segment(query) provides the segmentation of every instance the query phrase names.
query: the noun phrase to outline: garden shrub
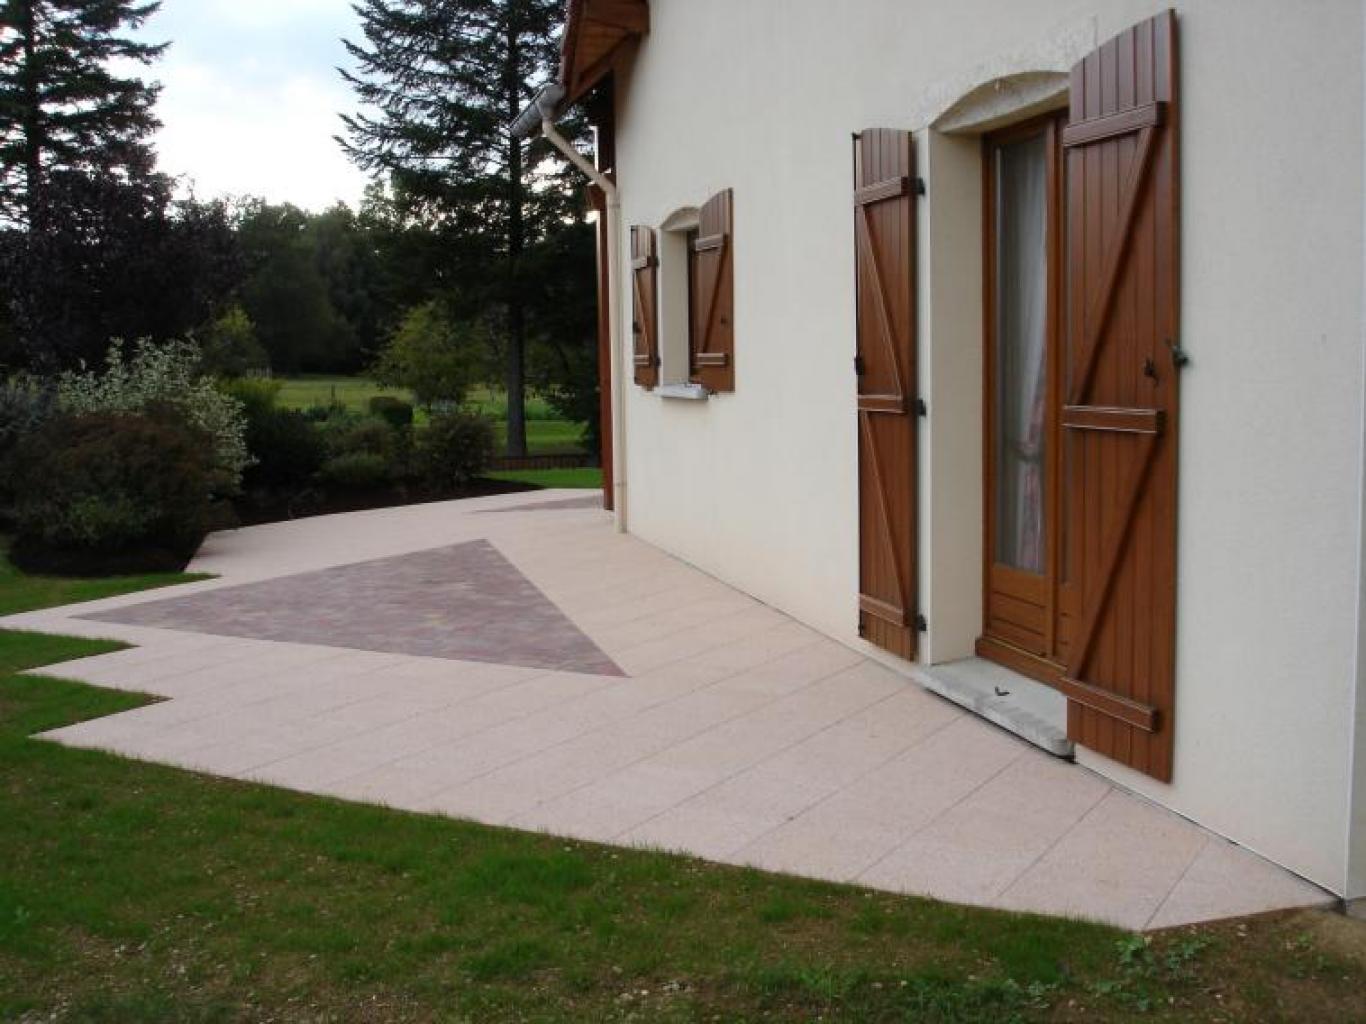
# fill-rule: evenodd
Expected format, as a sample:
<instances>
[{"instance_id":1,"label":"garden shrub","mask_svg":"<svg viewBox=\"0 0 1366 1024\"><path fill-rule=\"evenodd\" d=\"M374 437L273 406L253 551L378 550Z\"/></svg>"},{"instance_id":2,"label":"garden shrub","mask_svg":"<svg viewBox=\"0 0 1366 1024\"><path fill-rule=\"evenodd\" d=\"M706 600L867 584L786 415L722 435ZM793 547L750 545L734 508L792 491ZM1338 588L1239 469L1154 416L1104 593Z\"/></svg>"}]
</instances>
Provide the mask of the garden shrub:
<instances>
[{"instance_id":1,"label":"garden shrub","mask_svg":"<svg viewBox=\"0 0 1366 1024\"><path fill-rule=\"evenodd\" d=\"M410 474L412 430L397 430L385 420L375 416L366 416L348 412L336 414L319 425L330 458L362 454L378 457L386 463L389 479L402 479Z\"/></svg>"},{"instance_id":2,"label":"garden shrub","mask_svg":"<svg viewBox=\"0 0 1366 1024\"><path fill-rule=\"evenodd\" d=\"M319 470L327 454L322 436L315 424L298 411L277 409L275 404L282 382L263 378L241 378L220 383L220 389L241 403L247 424L246 441L253 463L245 472L243 480L248 490L272 490L299 491L309 486L315 473Z\"/></svg>"},{"instance_id":3,"label":"garden shrub","mask_svg":"<svg viewBox=\"0 0 1366 1024\"><path fill-rule=\"evenodd\" d=\"M371 413L383 419L396 429L404 429L412 426L414 419L414 407L411 403L392 396L375 396L370 399L368 405Z\"/></svg>"},{"instance_id":4,"label":"garden shrub","mask_svg":"<svg viewBox=\"0 0 1366 1024\"><path fill-rule=\"evenodd\" d=\"M146 339L137 342L131 355L126 354L122 340L111 343L103 373L87 369L62 373L57 380L58 400L62 411L76 416L95 413L138 413L159 402L179 409L188 423L204 434L213 454L214 490L220 493L235 493L243 471L252 462L246 442L246 418L241 401L220 391L213 379L200 373L200 351L192 343L172 341L160 346Z\"/></svg>"},{"instance_id":5,"label":"garden shrub","mask_svg":"<svg viewBox=\"0 0 1366 1024\"><path fill-rule=\"evenodd\" d=\"M197 547L209 522L214 469L206 436L172 408L158 403L143 414L103 413L55 418L18 444L11 460L16 486L14 558L21 564L42 568L79 566L90 572L102 571L103 559L132 553L145 560L139 565L148 569L182 565ZM122 572L134 567L121 560L116 567Z\"/></svg>"},{"instance_id":6,"label":"garden shrub","mask_svg":"<svg viewBox=\"0 0 1366 1024\"><path fill-rule=\"evenodd\" d=\"M272 379L260 377L239 377L219 382L219 387L221 391L240 402L248 417L275 408L278 395L283 386L282 382Z\"/></svg>"},{"instance_id":7,"label":"garden shrub","mask_svg":"<svg viewBox=\"0 0 1366 1024\"><path fill-rule=\"evenodd\" d=\"M53 388L41 379L25 375L17 375L0 382L0 459L22 439L42 427L56 413L56 397Z\"/></svg>"},{"instance_id":8,"label":"garden shrub","mask_svg":"<svg viewBox=\"0 0 1366 1024\"><path fill-rule=\"evenodd\" d=\"M328 421L323 428L329 454L336 456L361 453L371 454L392 459L398 445L396 431L384 420L377 417L352 415L345 418L334 418Z\"/></svg>"},{"instance_id":9,"label":"garden shrub","mask_svg":"<svg viewBox=\"0 0 1366 1024\"><path fill-rule=\"evenodd\" d=\"M477 415L457 411L435 414L418 438L417 459L424 479L431 487L442 490L464 486L487 469L493 455L494 441L493 426L489 420Z\"/></svg>"},{"instance_id":10,"label":"garden shrub","mask_svg":"<svg viewBox=\"0 0 1366 1024\"><path fill-rule=\"evenodd\" d=\"M247 441L255 463L246 470L244 481L247 487L277 490L298 490L308 486L326 458L326 446L318 427L299 411L270 408L252 410L249 406Z\"/></svg>"},{"instance_id":11,"label":"garden shrub","mask_svg":"<svg viewBox=\"0 0 1366 1024\"><path fill-rule=\"evenodd\" d=\"M393 482L394 476L391 464L384 456L366 451L356 451L338 455L328 459L321 468L320 476L324 482L343 489L364 490L379 488Z\"/></svg>"},{"instance_id":12,"label":"garden shrub","mask_svg":"<svg viewBox=\"0 0 1366 1024\"><path fill-rule=\"evenodd\" d=\"M346 418L351 415L343 403L335 401L328 404L308 406L302 410L304 416L314 422L321 423L340 418Z\"/></svg>"}]
</instances>

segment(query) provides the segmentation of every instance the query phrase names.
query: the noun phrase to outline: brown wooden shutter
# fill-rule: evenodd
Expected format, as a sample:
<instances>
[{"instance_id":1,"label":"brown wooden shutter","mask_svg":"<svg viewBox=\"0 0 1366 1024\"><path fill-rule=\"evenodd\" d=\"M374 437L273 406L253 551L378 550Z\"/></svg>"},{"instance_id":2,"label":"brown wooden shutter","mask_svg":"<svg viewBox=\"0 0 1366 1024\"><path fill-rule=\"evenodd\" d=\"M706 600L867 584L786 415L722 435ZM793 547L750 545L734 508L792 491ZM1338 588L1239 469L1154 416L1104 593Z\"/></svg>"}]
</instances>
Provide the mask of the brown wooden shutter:
<instances>
[{"instance_id":1,"label":"brown wooden shutter","mask_svg":"<svg viewBox=\"0 0 1366 1024\"><path fill-rule=\"evenodd\" d=\"M1175 17L1170 11L1127 30L1084 59L1071 73L1070 120L1062 135L1068 163L1067 208L1068 219L1066 377L1062 422L1064 429L1064 606L1076 613L1061 687L1069 698L1069 733L1075 741L1164 781L1171 777L1174 706L1178 369L1183 361L1178 344L1178 121Z\"/></svg>"},{"instance_id":2,"label":"brown wooden shutter","mask_svg":"<svg viewBox=\"0 0 1366 1024\"><path fill-rule=\"evenodd\" d=\"M658 318L658 265L655 231L648 226L636 225L631 227L631 253L633 304L633 346L634 380L637 385L649 389L657 385L659 373Z\"/></svg>"},{"instance_id":3,"label":"brown wooden shutter","mask_svg":"<svg viewBox=\"0 0 1366 1024\"><path fill-rule=\"evenodd\" d=\"M856 250L857 373L860 563L859 633L869 641L904 658L914 657L916 646L916 559L915 270L914 264L915 198L912 140L908 132L878 129L862 132L855 140L854 218Z\"/></svg>"},{"instance_id":4,"label":"brown wooden shutter","mask_svg":"<svg viewBox=\"0 0 1366 1024\"><path fill-rule=\"evenodd\" d=\"M713 196L700 208L698 236L691 242L691 375L693 380L712 391L734 391L734 297L732 240L733 234L733 203L731 190L726 190Z\"/></svg>"}]
</instances>

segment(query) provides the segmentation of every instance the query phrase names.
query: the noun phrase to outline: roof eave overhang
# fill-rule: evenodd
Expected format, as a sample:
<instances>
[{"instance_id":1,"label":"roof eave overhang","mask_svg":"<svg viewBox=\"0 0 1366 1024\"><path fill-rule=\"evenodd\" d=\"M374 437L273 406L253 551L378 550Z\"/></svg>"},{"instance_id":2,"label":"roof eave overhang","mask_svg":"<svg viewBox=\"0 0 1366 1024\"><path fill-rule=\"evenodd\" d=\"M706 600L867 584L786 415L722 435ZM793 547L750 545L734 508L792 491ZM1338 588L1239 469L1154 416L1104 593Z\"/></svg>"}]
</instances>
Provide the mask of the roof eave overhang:
<instances>
[{"instance_id":1,"label":"roof eave overhang","mask_svg":"<svg viewBox=\"0 0 1366 1024\"><path fill-rule=\"evenodd\" d=\"M650 22L648 0L569 0L561 49L560 83L565 89L561 107L567 107L582 98L610 72L622 47L647 34Z\"/></svg>"}]
</instances>

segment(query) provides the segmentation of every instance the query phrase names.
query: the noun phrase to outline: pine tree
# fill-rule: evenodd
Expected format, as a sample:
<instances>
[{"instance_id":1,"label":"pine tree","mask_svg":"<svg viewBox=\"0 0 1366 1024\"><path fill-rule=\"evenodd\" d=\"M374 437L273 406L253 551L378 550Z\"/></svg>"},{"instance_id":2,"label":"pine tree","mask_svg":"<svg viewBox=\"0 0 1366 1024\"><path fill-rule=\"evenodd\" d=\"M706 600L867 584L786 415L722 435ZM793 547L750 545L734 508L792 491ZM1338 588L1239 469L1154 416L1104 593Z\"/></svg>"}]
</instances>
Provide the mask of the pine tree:
<instances>
[{"instance_id":1,"label":"pine tree","mask_svg":"<svg viewBox=\"0 0 1366 1024\"><path fill-rule=\"evenodd\" d=\"M147 139L160 126L152 111L159 88L136 77L122 77L114 71L116 63L148 65L161 55L166 45L151 45L128 36L159 10L160 0L0 0L0 221L32 227L41 223L53 176L71 172L131 180L151 175L155 160Z\"/></svg>"},{"instance_id":2,"label":"pine tree","mask_svg":"<svg viewBox=\"0 0 1366 1024\"><path fill-rule=\"evenodd\" d=\"M344 120L347 132L340 142L358 166L388 179L410 216L436 229L445 241L454 305L483 320L504 353L508 411L508 452L525 454L525 390L529 292L539 286L524 269L525 256L572 220L577 211L574 180L543 140L528 143L512 138L507 128L532 96L534 84L549 76L558 56L555 33L563 12L562 0L357 0L364 42L346 42L357 69L343 72L365 110Z\"/></svg>"}]
</instances>

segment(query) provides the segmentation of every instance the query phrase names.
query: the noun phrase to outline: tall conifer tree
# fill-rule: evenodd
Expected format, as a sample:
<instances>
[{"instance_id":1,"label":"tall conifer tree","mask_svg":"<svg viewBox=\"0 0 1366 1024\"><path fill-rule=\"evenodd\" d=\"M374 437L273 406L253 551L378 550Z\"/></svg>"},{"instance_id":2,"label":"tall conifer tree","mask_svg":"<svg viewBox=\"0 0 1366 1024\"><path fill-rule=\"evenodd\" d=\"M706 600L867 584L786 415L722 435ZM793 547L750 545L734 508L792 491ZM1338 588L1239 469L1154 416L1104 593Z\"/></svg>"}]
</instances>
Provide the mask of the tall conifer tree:
<instances>
[{"instance_id":1,"label":"tall conifer tree","mask_svg":"<svg viewBox=\"0 0 1366 1024\"><path fill-rule=\"evenodd\" d=\"M130 35L160 8L160 0L0 0L0 221L32 227L41 224L53 176L71 172L133 181L153 174L154 158L148 139L159 126L152 110L159 88L138 78L119 75L118 64L151 64L166 48L141 41Z\"/></svg>"},{"instance_id":2,"label":"tall conifer tree","mask_svg":"<svg viewBox=\"0 0 1366 1024\"><path fill-rule=\"evenodd\" d=\"M551 75L559 54L555 37L563 11L562 0L357 0L364 41L346 43L357 68L342 73L353 86L364 110L348 118L342 145L359 167L388 178L414 217L435 228L446 239L452 298L474 316L499 311L490 326L503 351L508 402L508 453L525 454L525 388L530 292L538 287L526 269L526 254L573 219L576 200L573 180L541 139L530 143L512 138L507 128L531 97L534 84Z\"/></svg>"}]
</instances>

